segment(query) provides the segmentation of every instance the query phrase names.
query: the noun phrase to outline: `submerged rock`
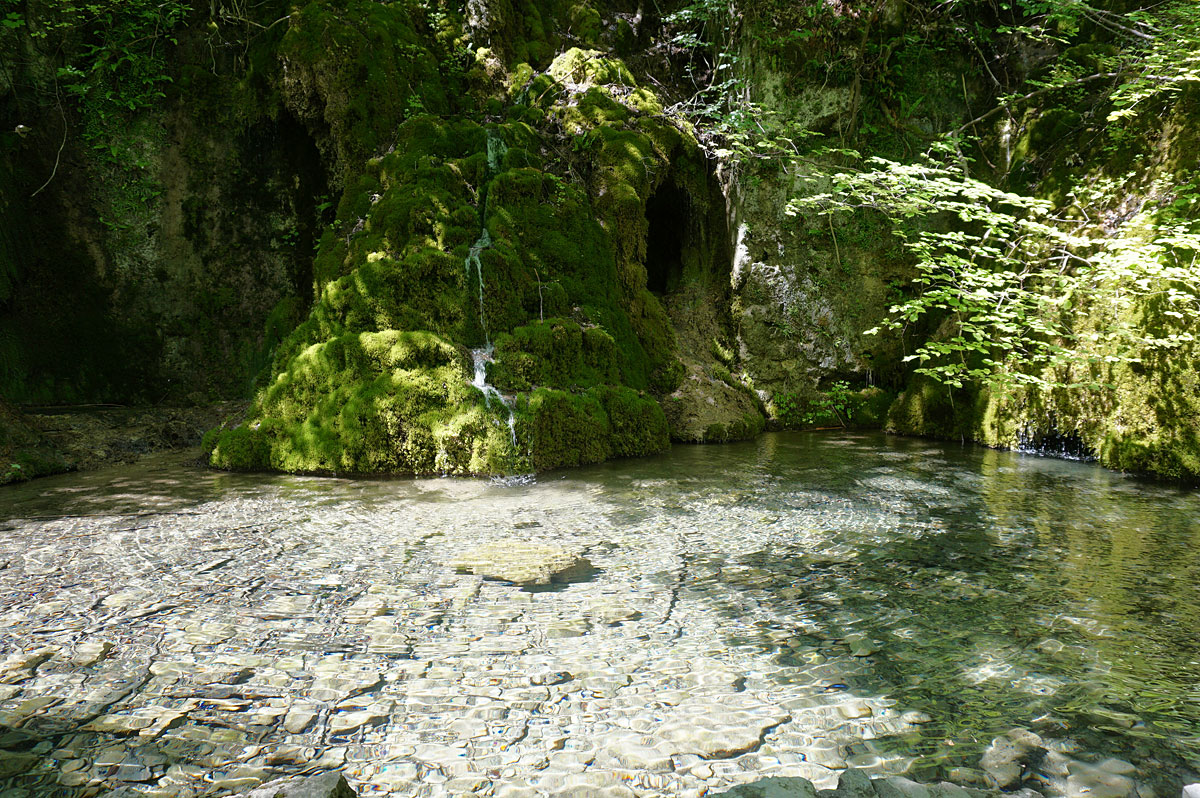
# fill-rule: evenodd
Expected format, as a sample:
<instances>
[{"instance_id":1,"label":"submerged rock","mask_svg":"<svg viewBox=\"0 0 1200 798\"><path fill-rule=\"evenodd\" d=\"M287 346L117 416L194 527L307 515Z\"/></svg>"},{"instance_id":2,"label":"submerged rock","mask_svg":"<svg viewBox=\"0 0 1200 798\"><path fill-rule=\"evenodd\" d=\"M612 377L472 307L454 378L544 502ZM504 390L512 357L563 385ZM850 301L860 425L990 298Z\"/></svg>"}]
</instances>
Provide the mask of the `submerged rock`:
<instances>
[{"instance_id":1,"label":"submerged rock","mask_svg":"<svg viewBox=\"0 0 1200 798\"><path fill-rule=\"evenodd\" d=\"M315 776L276 780L262 785L248 792L241 794L240 798L355 798L359 794L350 787L342 774L335 772L327 772Z\"/></svg>"},{"instance_id":2,"label":"submerged rock","mask_svg":"<svg viewBox=\"0 0 1200 798\"><path fill-rule=\"evenodd\" d=\"M1025 729L1013 729L1005 735L994 739L980 760L980 766L985 772L989 786L1004 788L1014 788L1020 786L1028 765L1036 765L1046 754L1041 737Z\"/></svg>"},{"instance_id":3,"label":"submerged rock","mask_svg":"<svg viewBox=\"0 0 1200 798\"><path fill-rule=\"evenodd\" d=\"M740 785L730 790L719 794L730 798L815 798L816 792L813 784L806 779L797 777L775 777L761 780L750 784Z\"/></svg>"},{"instance_id":4,"label":"submerged rock","mask_svg":"<svg viewBox=\"0 0 1200 798\"><path fill-rule=\"evenodd\" d=\"M578 581L587 577L593 570L590 562L578 554L558 547L532 544L513 543L509 544L489 544L470 551L451 564L459 573L471 573L485 578L506 581L519 585L545 585L551 582L563 582Z\"/></svg>"},{"instance_id":5,"label":"submerged rock","mask_svg":"<svg viewBox=\"0 0 1200 798\"><path fill-rule=\"evenodd\" d=\"M863 771L853 768L846 770L840 775L837 788L833 790L824 790L820 793L823 798L875 798L875 792L870 777Z\"/></svg>"},{"instance_id":6,"label":"submerged rock","mask_svg":"<svg viewBox=\"0 0 1200 798\"><path fill-rule=\"evenodd\" d=\"M71 661L76 665L85 667L93 665L104 659L114 647L112 642L99 640L90 640L77 645L71 657Z\"/></svg>"},{"instance_id":7,"label":"submerged rock","mask_svg":"<svg viewBox=\"0 0 1200 798\"><path fill-rule=\"evenodd\" d=\"M735 693L698 697L685 701L665 716L664 722L654 735L664 742L658 747L670 747L677 754L697 754L706 759L732 758L756 749L767 732L790 719L789 713L779 707L765 703L745 694Z\"/></svg>"},{"instance_id":8,"label":"submerged rock","mask_svg":"<svg viewBox=\"0 0 1200 798\"><path fill-rule=\"evenodd\" d=\"M816 791L812 783L803 778L770 778L739 786L720 794L729 798L978 798L997 794L989 791L967 789L948 782L933 784L921 784L902 777L894 776L872 780L866 771L850 768L840 774L837 789Z\"/></svg>"},{"instance_id":9,"label":"submerged rock","mask_svg":"<svg viewBox=\"0 0 1200 798\"><path fill-rule=\"evenodd\" d=\"M1138 786L1130 776L1135 770L1132 765L1121 760L1109 759L1095 765L1077 761L1070 762L1069 767L1070 774L1066 783L1066 793L1070 796L1088 796L1088 798L1136 798L1139 794Z\"/></svg>"}]
</instances>

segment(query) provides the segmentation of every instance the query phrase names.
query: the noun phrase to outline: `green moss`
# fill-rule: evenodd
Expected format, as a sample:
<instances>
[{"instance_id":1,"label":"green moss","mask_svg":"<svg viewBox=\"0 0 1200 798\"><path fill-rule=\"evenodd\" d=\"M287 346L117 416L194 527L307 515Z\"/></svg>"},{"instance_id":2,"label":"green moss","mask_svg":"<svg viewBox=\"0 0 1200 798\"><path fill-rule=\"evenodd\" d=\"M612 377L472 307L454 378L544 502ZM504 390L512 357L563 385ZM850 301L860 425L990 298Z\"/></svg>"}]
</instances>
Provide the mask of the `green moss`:
<instances>
[{"instance_id":1,"label":"green moss","mask_svg":"<svg viewBox=\"0 0 1200 798\"><path fill-rule=\"evenodd\" d=\"M541 469L661 451L669 442L665 417L656 401L641 391L672 391L683 375L672 325L659 300L645 289L645 203L676 159L702 160L698 147L666 123L645 124L636 114L661 108L650 91L636 89L636 110L616 100L612 88L635 86L622 62L575 49L556 61L550 75L590 83L584 93L572 96L551 78L520 68L511 81L515 101L499 124L415 114L394 128L395 151L367 161L362 175L347 180L335 222L323 234L314 270L318 293L308 317L276 348L271 377L259 395L249 427L221 434L212 453L215 465L318 472L480 473L530 467ZM517 446L509 439L508 411L471 386L467 350L494 346L489 378L517 407ZM569 163L564 163L555 132L564 121L580 132ZM436 343L427 358L400 354L419 340Z\"/></svg>"},{"instance_id":2,"label":"green moss","mask_svg":"<svg viewBox=\"0 0 1200 798\"><path fill-rule=\"evenodd\" d=\"M502 390L528 390L533 386L578 389L619 381L616 345L611 335L599 327L583 329L575 322L563 319L550 319L518 327L497 339L495 362L490 378Z\"/></svg>"},{"instance_id":3,"label":"green moss","mask_svg":"<svg viewBox=\"0 0 1200 798\"><path fill-rule=\"evenodd\" d=\"M522 437L530 446L532 467L538 471L565 466L575 466L603 461L612 454L608 442L608 419L600 402L591 396L578 396L563 391L541 388L529 395L527 400L518 405L521 421L520 429Z\"/></svg>"},{"instance_id":4,"label":"green moss","mask_svg":"<svg viewBox=\"0 0 1200 798\"><path fill-rule=\"evenodd\" d=\"M634 457L645 456L665 451L670 445L669 428L664 412L657 402L628 388L605 385L593 389L588 392L599 400L609 420L608 437L611 457Z\"/></svg>"},{"instance_id":5,"label":"green moss","mask_svg":"<svg viewBox=\"0 0 1200 798\"><path fill-rule=\"evenodd\" d=\"M594 44L598 42L601 30L601 18L600 13L586 3L578 3L570 6L567 16L570 24L570 32L584 42L590 44Z\"/></svg>"},{"instance_id":6,"label":"green moss","mask_svg":"<svg viewBox=\"0 0 1200 798\"><path fill-rule=\"evenodd\" d=\"M212 465L229 470L261 471L270 469L270 443L260 424L255 427L243 425L227 430L220 431L215 441L206 435L206 449L211 445L210 460Z\"/></svg>"},{"instance_id":7,"label":"green moss","mask_svg":"<svg viewBox=\"0 0 1200 798\"><path fill-rule=\"evenodd\" d=\"M627 388L600 386L579 395L541 387L523 398L518 407L520 435L530 444L532 466L538 471L565 466L576 466L621 456L642 456L663 451L670 446L666 419L658 403Z\"/></svg>"},{"instance_id":8,"label":"green moss","mask_svg":"<svg viewBox=\"0 0 1200 798\"><path fill-rule=\"evenodd\" d=\"M441 66L452 55L444 51L445 42L423 34L424 12L416 3L396 2L383 4L369 0L341 0L331 3L323 0L302 6L293 13L277 52L287 66L288 79L303 85L303 92L320 97L323 108L301 108L302 115L318 114L331 133L328 145L346 175L354 174L362 162L391 145L397 125L410 116L424 112L444 113L450 109L449 97L462 89L449 80L455 73Z\"/></svg>"},{"instance_id":9,"label":"green moss","mask_svg":"<svg viewBox=\"0 0 1200 798\"><path fill-rule=\"evenodd\" d=\"M890 407L887 414L885 427L888 432L951 439L973 438L975 426L973 414L986 404L986 399L979 401L976 390L952 389L926 377L916 376Z\"/></svg>"},{"instance_id":10,"label":"green moss","mask_svg":"<svg viewBox=\"0 0 1200 798\"><path fill-rule=\"evenodd\" d=\"M883 428L886 424L888 412L896 398L896 393L878 387L871 387L858 391L856 395L856 409L853 421L855 426L874 429Z\"/></svg>"},{"instance_id":11,"label":"green moss","mask_svg":"<svg viewBox=\"0 0 1200 798\"><path fill-rule=\"evenodd\" d=\"M518 103L524 103L528 98L530 85L536 74L534 69L527 63L522 62L516 65L509 74L510 99Z\"/></svg>"},{"instance_id":12,"label":"green moss","mask_svg":"<svg viewBox=\"0 0 1200 798\"><path fill-rule=\"evenodd\" d=\"M624 124L630 117L630 111L615 99L605 88L592 86L575 102L558 110L565 128L570 132L580 134L584 131L591 131L600 126ZM582 139L581 143L585 144L594 139Z\"/></svg>"},{"instance_id":13,"label":"green moss","mask_svg":"<svg viewBox=\"0 0 1200 798\"><path fill-rule=\"evenodd\" d=\"M490 438L481 396L468 385L466 359L461 351L433 333L386 331L374 333L350 333L312 346L290 360L288 370L278 375L258 399L255 422L221 433L212 455L213 464L223 468L276 470L322 473L474 473L484 468L479 443Z\"/></svg>"},{"instance_id":14,"label":"green moss","mask_svg":"<svg viewBox=\"0 0 1200 798\"><path fill-rule=\"evenodd\" d=\"M582 84L607 84L637 88L637 83L632 74L621 60L607 57L598 50L584 50L574 47L556 57L548 69L548 74L558 82Z\"/></svg>"}]
</instances>

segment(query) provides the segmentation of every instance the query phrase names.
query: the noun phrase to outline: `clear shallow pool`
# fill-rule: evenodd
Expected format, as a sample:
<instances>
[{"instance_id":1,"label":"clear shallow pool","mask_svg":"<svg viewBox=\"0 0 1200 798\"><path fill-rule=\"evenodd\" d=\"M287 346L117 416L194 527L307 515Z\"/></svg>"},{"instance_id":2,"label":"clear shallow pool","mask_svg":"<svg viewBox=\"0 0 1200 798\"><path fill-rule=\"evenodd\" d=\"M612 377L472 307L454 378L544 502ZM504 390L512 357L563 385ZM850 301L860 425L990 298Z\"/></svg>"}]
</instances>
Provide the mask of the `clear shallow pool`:
<instances>
[{"instance_id":1,"label":"clear shallow pool","mask_svg":"<svg viewBox=\"0 0 1200 798\"><path fill-rule=\"evenodd\" d=\"M801 775L829 787L847 764L920 778L972 776L990 739L1016 726L1032 729L1066 758L1085 763L1116 757L1136 766L1135 780L1169 797L1200 770L1200 493L1140 481L1084 464L873 435L773 434L747 444L676 448L666 456L540 476L535 482L370 481L218 474L167 457L124 472L50 478L0 493L0 713L0 789L76 796L100 786L181 795L238 791L276 774L341 767L364 795L552 794L574 786L644 795L699 795L767 775ZM507 540L563 545L583 552L599 570L587 581L539 593L454 572L447 564L476 545Z\"/></svg>"}]
</instances>

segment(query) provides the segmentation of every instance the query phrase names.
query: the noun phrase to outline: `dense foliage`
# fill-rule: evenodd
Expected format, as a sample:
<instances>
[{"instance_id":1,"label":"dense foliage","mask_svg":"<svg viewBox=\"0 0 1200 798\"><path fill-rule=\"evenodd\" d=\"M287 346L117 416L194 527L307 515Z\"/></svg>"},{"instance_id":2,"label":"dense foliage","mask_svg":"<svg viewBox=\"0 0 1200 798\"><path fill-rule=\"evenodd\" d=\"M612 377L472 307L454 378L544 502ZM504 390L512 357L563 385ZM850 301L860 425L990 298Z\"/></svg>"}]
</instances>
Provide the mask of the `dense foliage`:
<instances>
[{"instance_id":1,"label":"dense foliage","mask_svg":"<svg viewBox=\"0 0 1200 798\"><path fill-rule=\"evenodd\" d=\"M832 174L832 191L803 196L792 204L792 212L814 209L823 212L875 210L886 214L919 269L917 294L894 306L882 329L902 330L930 313L949 320L945 332L920 344L909 358L921 364L916 371L955 387L974 382L1080 385L1089 388L1101 387L1090 364L1139 360L1147 349L1171 349L1196 340L1190 328L1166 331L1148 327L1132 310L1156 302L1160 314L1176 320L1193 319L1200 310L1200 275L1194 267L1200 250L1200 231L1194 223L1180 220L1148 231L1125 231L1117 235L1089 234L1090 219L1069 225L1054 216L1051 202L1004 191L967 176L961 167L933 161L907 165L873 157L863 170ZM1101 315L1098 323L1079 330L1078 319L1093 310ZM1190 204L1193 195L1183 192L1176 201Z\"/></svg>"},{"instance_id":2,"label":"dense foliage","mask_svg":"<svg viewBox=\"0 0 1200 798\"><path fill-rule=\"evenodd\" d=\"M1200 307L1200 278L1193 266L1200 247L1200 229L1194 221L1195 180L1155 186L1140 224L1113 226L1093 217L1120 187L1096 177L1067 198L996 187L1007 182L991 163L982 168L995 124L1008 127L1049 99L1080 106L1082 112L1051 110L1061 129L1100 116L1110 152L1121 149L1123 140L1148 134L1135 126L1139 114L1162 109L1200 79L1200 11L1193 3L1154 4L1144 10L1118 12L1082 1L1001 3L963 1L908 9L918 19L872 46L866 42L887 3L858 7L799 4L809 18L829 17L798 30L805 40L820 32L843 39L839 54L850 54L856 80L887 63L893 52L919 42L921 47L966 47L994 83L992 108L961 126L926 138L925 155L906 158L863 157L853 150L828 146L828 137L772 124L771 114L756 105L739 74L740 53L723 51L720 42L732 40L732 27L785 12L770 3L754 3L748 22L736 23L724 4L698 1L672 18L683 29L676 42L708 53L709 81L684 108L695 114L720 141L716 153L730 158L775 158L810 186L788 206L790 215L881 212L917 267L912 294L897 304L876 332L939 329L932 338L919 339L907 360L916 362L916 371L956 388L971 383L1101 387L1102 363L1137 362L1150 351L1175 349L1194 340L1193 320ZM1024 76L1012 69L1013 54L1036 47L1069 52ZM881 141L865 115L854 141ZM921 97L892 98L911 112ZM1168 323L1149 324L1147 312Z\"/></svg>"}]
</instances>

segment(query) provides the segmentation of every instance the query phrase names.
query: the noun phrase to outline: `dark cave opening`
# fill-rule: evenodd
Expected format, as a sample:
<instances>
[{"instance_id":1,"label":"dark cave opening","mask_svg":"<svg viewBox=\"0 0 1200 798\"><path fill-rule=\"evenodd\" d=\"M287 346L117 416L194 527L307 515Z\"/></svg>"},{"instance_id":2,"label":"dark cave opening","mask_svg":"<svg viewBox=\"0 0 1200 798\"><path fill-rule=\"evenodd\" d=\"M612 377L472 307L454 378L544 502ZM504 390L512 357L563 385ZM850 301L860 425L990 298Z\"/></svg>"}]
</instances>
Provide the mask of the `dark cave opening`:
<instances>
[{"instance_id":1,"label":"dark cave opening","mask_svg":"<svg viewBox=\"0 0 1200 798\"><path fill-rule=\"evenodd\" d=\"M243 145L243 162L258 165L266 180L260 180L261 191L248 191L243 201L262 210L270 209L284 218L289 218L294 226L287 241L293 253L293 281L296 293L306 304L310 300L313 287L313 251L324 225L333 220L332 204L327 200L330 190L327 173L316 141L305 126L289 113L281 113L277 119L248 130Z\"/></svg>"},{"instance_id":2,"label":"dark cave opening","mask_svg":"<svg viewBox=\"0 0 1200 798\"><path fill-rule=\"evenodd\" d=\"M650 291L661 296L678 288L683 270L682 256L684 239L688 229L689 199L686 193L672 182L666 182L647 200L646 215L648 224L645 265L647 272L647 286Z\"/></svg>"}]
</instances>

